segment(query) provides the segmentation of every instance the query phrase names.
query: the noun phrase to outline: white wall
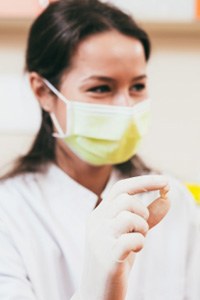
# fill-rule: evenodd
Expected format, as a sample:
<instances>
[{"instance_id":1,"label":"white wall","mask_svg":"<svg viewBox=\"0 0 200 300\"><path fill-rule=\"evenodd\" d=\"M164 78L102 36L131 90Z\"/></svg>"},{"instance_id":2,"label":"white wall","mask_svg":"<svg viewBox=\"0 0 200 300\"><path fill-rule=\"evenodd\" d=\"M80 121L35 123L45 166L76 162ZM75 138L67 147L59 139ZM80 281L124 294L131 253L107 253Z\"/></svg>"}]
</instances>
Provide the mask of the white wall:
<instances>
[{"instance_id":1,"label":"white wall","mask_svg":"<svg viewBox=\"0 0 200 300\"><path fill-rule=\"evenodd\" d=\"M109 0L109 2L113 2L115 5L119 5L124 10L129 12L133 12L135 16L141 20L156 21L171 21L180 22L184 21L193 20L195 16L196 0L169 0L165 1L155 0L143 0L135 1L113 0Z\"/></svg>"},{"instance_id":2,"label":"white wall","mask_svg":"<svg viewBox=\"0 0 200 300\"><path fill-rule=\"evenodd\" d=\"M150 91L151 97L153 101L152 124L149 134L144 141L140 151L144 158L151 165L174 174L184 180L195 180L200 174L200 71L200 41L199 34L194 34L190 31L184 35L184 31L173 33L165 30L156 32L150 29L153 45L153 54L149 65ZM37 105L26 89L22 88L21 81L24 63L24 58L25 42L27 34L27 25L23 31L22 28L7 27L0 25L0 38L1 42L0 47L0 167L10 162L20 153L25 153L27 150L39 125L39 114Z\"/></svg>"},{"instance_id":3,"label":"white wall","mask_svg":"<svg viewBox=\"0 0 200 300\"><path fill-rule=\"evenodd\" d=\"M150 81L150 89L153 102L153 115L151 131L144 143L142 151L147 161L151 161L153 165L173 173L184 180L200 180L200 38L200 34L196 35L189 33L185 36L183 32L178 34L164 34L160 33L153 36L153 54L149 69Z\"/></svg>"},{"instance_id":4,"label":"white wall","mask_svg":"<svg viewBox=\"0 0 200 300\"><path fill-rule=\"evenodd\" d=\"M26 21L24 24L15 22L10 21L6 22L0 23L0 166L1 168L0 173L7 169L15 158L20 154L26 153L27 149L28 149L39 124L39 119L40 115L37 104L30 93L28 88L24 84L24 58L26 38L27 38L28 23Z\"/></svg>"}]
</instances>

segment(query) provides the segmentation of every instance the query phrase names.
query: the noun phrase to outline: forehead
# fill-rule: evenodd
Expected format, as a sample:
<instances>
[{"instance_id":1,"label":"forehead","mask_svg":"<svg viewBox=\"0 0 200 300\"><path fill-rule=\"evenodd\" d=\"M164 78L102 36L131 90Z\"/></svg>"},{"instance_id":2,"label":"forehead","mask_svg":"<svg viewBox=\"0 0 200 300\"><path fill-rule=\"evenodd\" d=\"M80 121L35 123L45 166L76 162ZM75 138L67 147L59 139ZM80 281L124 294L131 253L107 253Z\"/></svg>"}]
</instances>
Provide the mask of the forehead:
<instances>
[{"instance_id":1,"label":"forehead","mask_svg":"<svg viewBox=\"0 0 200 300\"><path fill-rule=\"evenodd\" d=\"M138 69L143 68L146 64L144 50L143 46L140 41L132 37L126 36L116 31L109 31L99 34L93 35L89 37L80 43L72 59L72 66L71 70L82 72L96 72L103 72L108 71L112 69L124 68L125 69Z\"/></svg>"}]
</instances>

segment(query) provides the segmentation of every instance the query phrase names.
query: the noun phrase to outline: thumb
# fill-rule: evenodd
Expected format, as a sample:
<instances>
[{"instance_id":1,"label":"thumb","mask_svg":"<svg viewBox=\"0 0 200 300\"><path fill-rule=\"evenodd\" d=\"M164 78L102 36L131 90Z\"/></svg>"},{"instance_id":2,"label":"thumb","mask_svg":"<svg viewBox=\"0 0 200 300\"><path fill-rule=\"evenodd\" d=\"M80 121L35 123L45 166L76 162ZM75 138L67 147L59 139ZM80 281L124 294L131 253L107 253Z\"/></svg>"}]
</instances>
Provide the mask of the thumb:
<instances>
[{"instance_id":1,"label":"thumb","mask_svg":"<svg viewBox=\"0 0 200 300\"><path fill-rule=\"evenodd\" d=\"M166 196L166 192L167 194L168 190L165 190L163 194L163 192L161 192L161 196L152 202L148 207L149 213L149 217L147 221L150 229L159 223L165 216L168 212L170 208L170 202L168 198Z\"/></svg>"}]
</instances>

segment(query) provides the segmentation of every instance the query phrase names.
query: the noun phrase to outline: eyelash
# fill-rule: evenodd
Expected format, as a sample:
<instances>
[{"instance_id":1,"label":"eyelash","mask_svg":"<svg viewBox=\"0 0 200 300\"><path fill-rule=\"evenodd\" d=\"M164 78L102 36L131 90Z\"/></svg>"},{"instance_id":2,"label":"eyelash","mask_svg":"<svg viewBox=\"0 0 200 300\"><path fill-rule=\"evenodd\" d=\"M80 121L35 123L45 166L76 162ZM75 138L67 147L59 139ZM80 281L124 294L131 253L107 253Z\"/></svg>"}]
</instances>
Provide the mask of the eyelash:
<instances>
[{"instance_id":1,"label":"eyelash","mask_svg":"<svg viewBox=\"0 0 200 300\"><path fill-rule=\"evenodd\" d=\"M140 91L144 90L146 86L144 85L146 84L140 83L134 85L134 90L139 91Z\"/></svg>"},{"instance_id":2,"label":"eyelash","mask_svg":"<svg viewBox=\"0 0 200 300\"><path fill-rule=\"evenodd\" d=\"M98 85L100 86L96 86L91 88L87 90L89 92L101 94L103 93L107 93L111 92L111 88L107 85ZM145 89L145 84L141 83L137 83L139 84L134 84L132 88L130 89L135 91L138 92L139 92Z\"/></svg>"},{"instance_id":3,"label":"eyelash","mask_svg":"<svg viewBox=\"0 0 200 300\"><path fill-rule=\"evenodd\" d=\"M96 86L92 88L91 88L87 91L91 92L100 93L110 92L111 90L109 86L107 85L99 85L101 86Z\"/></svg>"}]
</instances>

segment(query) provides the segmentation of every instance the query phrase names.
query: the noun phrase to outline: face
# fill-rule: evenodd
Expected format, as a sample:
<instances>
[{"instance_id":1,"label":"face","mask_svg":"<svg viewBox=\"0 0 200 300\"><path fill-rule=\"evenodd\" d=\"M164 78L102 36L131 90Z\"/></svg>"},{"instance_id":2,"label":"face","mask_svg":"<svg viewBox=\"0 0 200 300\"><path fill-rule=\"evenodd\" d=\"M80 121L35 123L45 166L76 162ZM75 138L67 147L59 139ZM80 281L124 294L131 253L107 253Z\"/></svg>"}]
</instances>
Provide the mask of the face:
<instances>
[{"instance_id":1,"label":"face","mask_svg":"<svg viewBox=\"0 0 200 300\"><path fill-rule=\"evenodd\" d=\"M142 101L148 97L147 92L147 86L146 63L143 46L140 41L114 31L110 31L89 37L80 44L73 58L70 70L63 75L60 91L68 100L75 101L104 104L126 106L132 106ZM66 106L62 101L56 99L52 109L63 129L65 130Z\"/></svg>"}]
</instances>

